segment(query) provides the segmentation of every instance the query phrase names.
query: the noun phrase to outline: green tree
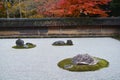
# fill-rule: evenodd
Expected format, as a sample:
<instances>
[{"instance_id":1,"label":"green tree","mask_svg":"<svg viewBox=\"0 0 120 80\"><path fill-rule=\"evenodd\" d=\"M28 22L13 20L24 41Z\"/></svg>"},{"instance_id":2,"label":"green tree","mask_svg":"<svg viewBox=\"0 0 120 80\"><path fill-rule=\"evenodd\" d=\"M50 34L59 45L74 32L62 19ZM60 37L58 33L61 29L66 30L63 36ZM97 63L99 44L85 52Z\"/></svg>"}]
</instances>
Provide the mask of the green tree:
<instances>
[{"instance_id":1,"label":"green tree","mask_svg":"<svg viewBox=\"0 0 120 80\"><path fill-rule=\"evenodd\" d=\"M119 11L120 7L120 0L112 0L112 2L110 4L111 13L109 14L112 16L120 16L120 9Z\"/></svg>"},{"instance_id":2,"label":"green tree","mask_svg":"<svg viewBox=\"0 0 120 80\"><path fill-rule=\"evenodd\" d=\"M20 0L15 3L13 5L10 9L9 12L10 10L11 17L24 18L29 18L31 16L35 15L37 13L36 10L36 3L35 5L34 0Z\"/></svg>"},{"instance_id":3,"label":"green tree","mask_svg":"<svg viewBox=\"0 0 120 80\"><path fill-rule=\"evenodd\" d=\"M36 16L37 12L36 7L36 2L35 4L34 0L0 0L0 17L2 17L4 13L5 16L3 17L10 18L28 18L32 16L32 17Z\"/></svg>"}]
</instances>

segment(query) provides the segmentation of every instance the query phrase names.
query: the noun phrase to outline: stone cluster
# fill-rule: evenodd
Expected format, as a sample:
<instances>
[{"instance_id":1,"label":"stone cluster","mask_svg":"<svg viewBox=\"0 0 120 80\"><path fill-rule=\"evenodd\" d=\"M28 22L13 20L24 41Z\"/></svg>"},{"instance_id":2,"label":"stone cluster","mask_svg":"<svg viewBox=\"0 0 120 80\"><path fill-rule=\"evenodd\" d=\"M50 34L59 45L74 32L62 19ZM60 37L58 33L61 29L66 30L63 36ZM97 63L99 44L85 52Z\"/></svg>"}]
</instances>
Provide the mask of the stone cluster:
<instances>
[{"instance_id":1,"label":"stone cluster","mask_svg":"<svg viewBox=\"0 0 120 80\"><path fill-rule=\"evenodd\" d=\"M78 55L72 58L72 63L76 65L94 65L98 63L98 60L87 54L78 54Z\"/></svg>"},{"instance_id":2,"label":"stone cluster","mask_svg":"<svg viewBox=\"0 0 120 80\"><path fill-rule=\"evenodd\" d=\"M72 40L67 40L66 44L64 41L56 41L51 45L73 45L73 44Z\"/></svg>"},{"instance_id":3,"label":"stone cluster","mask_svg":"<svg viewBox=\"0 0 120 80\"><path fill-rule=\"evenodd\" d=\"M19 38L20 39L16 40L16 46L21 47L28 48L29 46L27 45L34 45L31 43L26 43L25 45L24 41Z\"/></svg>"}]
</instances>

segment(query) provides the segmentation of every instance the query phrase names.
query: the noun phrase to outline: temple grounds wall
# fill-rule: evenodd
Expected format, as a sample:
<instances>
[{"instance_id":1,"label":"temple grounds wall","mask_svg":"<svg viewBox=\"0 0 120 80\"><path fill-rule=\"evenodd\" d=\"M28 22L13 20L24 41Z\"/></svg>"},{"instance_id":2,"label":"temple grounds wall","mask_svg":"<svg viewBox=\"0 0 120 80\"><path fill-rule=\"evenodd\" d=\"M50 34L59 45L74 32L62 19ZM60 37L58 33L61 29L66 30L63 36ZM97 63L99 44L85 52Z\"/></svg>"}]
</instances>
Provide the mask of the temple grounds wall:
<instances>
[{"instance_id":1,"label":"temple grounds wall","mask_svg":"<svg viewBox=\"0 0 120 80\"><path fill-rule=\"evenodd\" d=\"M34 19L0 19L0 36L31 36L53 36L51 35L60 36L64 35L68 36L72 35L83 36L110 36L115 34L120 34L120 18L118 17L109 18L50 18Z\"/></svg>"}]
</instances>

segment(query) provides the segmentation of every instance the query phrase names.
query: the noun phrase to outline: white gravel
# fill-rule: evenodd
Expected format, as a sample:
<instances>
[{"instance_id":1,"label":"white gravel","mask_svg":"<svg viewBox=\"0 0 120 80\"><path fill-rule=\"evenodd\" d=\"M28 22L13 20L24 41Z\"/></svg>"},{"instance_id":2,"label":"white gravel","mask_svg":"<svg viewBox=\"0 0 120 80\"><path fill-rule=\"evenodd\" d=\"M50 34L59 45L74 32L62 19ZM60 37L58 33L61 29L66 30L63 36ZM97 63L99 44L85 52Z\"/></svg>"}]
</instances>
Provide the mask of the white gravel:
<instances>
[{"instance_id":1,"label":"white gravel","mask_svg":"<svg viewBox=\"0 0 120 80\"><path fill-rule=\"evenodd\" d=\"M30 42L37 45L38 46L32 49L13 49L12 46L16 44L15 43L16 39L0 39L0 80L120 80L120 62L119 64L120 58L120 41L110 38L47 38L45 39L41 38L32 39L34 38L28 39L22 39L26 42ZM83 53L87 53L93 56L103 58L109 61L110 63L109 67L97 71L83 72L70 72L59 68L57 65L58 62L63 59L66 58L72 57L80 53L83 54ZM60 40L64 40L64 41L68 40L70 39L73 41L74 45L72 46L52 46L51 44L55 41Z\"/></svg>"}]
</instances>

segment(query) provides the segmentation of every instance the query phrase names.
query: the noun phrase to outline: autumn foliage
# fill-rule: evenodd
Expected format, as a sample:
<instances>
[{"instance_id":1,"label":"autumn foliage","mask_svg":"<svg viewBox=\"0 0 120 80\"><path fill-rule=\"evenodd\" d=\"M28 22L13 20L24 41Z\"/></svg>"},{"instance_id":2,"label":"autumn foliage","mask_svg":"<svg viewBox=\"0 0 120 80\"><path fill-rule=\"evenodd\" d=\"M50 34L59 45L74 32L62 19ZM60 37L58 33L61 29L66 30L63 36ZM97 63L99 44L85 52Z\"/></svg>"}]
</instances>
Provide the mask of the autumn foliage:
<instances>
[{"instance_id":1,"label":"autumn foliage","mask_svg":"<svg viewBox=\"0 0 120 80\"><path fill-rule=\"evenodd\" d=\"M0 2L0 10L3 9L3 4L4 3Z\"/></svg>"},{"instance_id":2,"label":"autumn foliage","mask_svg":"<svg viewBox=\"0 0 120 80\"><path fill-rule=\"evenodd\" d=\"M0 17L4 17L5 15L5 10L3 4L2 0L1 2L0 0Z\"/></svg>"},{"instance_id":3,"label":"autumn foliage","mask_svg":"<svg viewBox=\"0 0 120 80\"><path fill-rule=\"evenodd\" d=\"M112 0L0 0L0 18L5 18L3 17L12 18L35 18L52 17L87 17L85 16L92 17L104 17L108 16L107 12L108 13L110 13L110 8L109 9L111 1ZM114 11L114 10L111 10L111 12ZM116 8L118 9L120 7ZM116 11L118 12L116 9L115 10ZM110 14L109 15L110 16Z\"/></svg>"},{"instance_id":4,"label":"autumn foliage","mask_svg":"<svg viewBox=\"0 0 120 80\"><path fill-rule=\"evenodd\" d=\"M97 16L104 17L108 16L106 12L109 11L104 9L103 10L102 6L107 5L108 5L108 3L112 0L57 0L59 1L55 0L57 1L54 0L54 1L50 3L48 2L43 5L39 5L38 8L38 12L39 14L43 14L44 16L53 17L73 17L88 16Z\"/></svg>"}]
</instances>

